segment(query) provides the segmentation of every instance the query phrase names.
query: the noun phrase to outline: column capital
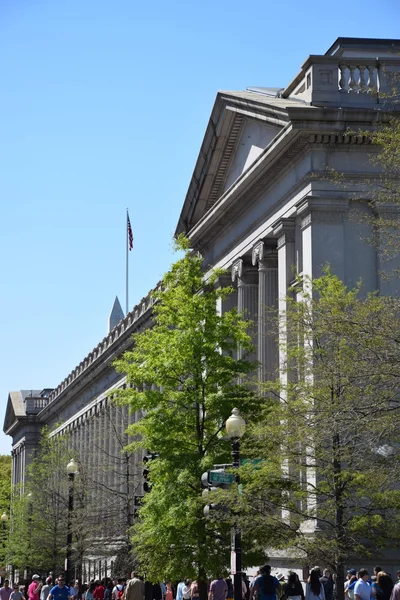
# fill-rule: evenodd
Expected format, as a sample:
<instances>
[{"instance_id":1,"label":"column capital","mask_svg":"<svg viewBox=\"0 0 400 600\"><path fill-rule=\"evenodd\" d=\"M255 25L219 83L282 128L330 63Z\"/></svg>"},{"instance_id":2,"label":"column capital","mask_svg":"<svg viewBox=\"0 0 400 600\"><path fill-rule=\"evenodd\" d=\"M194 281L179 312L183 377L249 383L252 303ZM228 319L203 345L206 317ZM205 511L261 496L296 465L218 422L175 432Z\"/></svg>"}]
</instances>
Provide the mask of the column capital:
<instances>
[{"instance_id":1,"label":"column capital","mask_svg":"<svg viewBox=\"0 0 400 600\"><path fill-rule=\"evenodd\" d=\"M277 268L277 250L273 248L266 246L265 242L261 240L254 245L252 252L252 264L256 267L258 264L259 269L263 268Z\"/></svg>"},{"instance_id":2,"label":"column capital","mask_svg":"<svg viewBox=\"0 0 400 600\"><path fill-rule=\"evenodd\" d=\"M283 218L274 223L273 228L273 233L277 240L277 247L278 249L286 244L290 243L294 243L295 239L296 217L291 217L289 218Z\"/></svg>"},{"instance_id":3,"label":"column capital","mask_svg":"<svg viewBox=\"0 0 400 600\"><path fill-rule=\"evenodd\" d=\"M258 284L258 272L256 268L252 265L247 262L243 259L239 259L233 263L231 271L232 277L232 282L235 282L237 279L237 285L247 285Z\"/></svg>"},{"instance_id":4,"label":"column capital","mask_svg":"<svg viewBox=\"0 0 400 600\"><path fill-rule=\"evenodd\" d=\"M301 228L304 229L312 223L323 223L332 224L344 222L344 216L349 207L349 200L346 198L325 198L317 196L312 196L304 199L296 205L297 214L301 219Z\"/></svg>"}]
</instances>

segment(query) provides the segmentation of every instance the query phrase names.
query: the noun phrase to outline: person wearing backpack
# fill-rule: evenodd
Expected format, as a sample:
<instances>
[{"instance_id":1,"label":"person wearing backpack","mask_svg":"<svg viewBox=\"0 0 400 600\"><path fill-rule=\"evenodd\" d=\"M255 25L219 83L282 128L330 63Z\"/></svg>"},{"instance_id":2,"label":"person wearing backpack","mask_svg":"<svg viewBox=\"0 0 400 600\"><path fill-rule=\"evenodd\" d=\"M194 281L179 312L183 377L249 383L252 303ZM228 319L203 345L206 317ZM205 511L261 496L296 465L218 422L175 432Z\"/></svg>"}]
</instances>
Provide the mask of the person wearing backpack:
<instances>
[{"instance_id":1,"label":"person wearing backpack","mask_svg":"<svg viewBox=\"0 0 400 600\"><path fill-rule=\"evenodd\" d=\"M264 565L260 570L260 575L256 579L254 583L251 587L250 595L249 600L252 600L254 594L257 594L257 598L260 600L276 600L277 596L281 589L281 587L277 578L271 575L271 565Z\"/></svg>"},{"instance_id":2,"label":"person wearing backpack","mask_svg":"<svg viewBox=\"0 0 400 600\"><path fill-rule=\"evenodd\" d=\"M117 583L113 589L112 590L112 600L122 600L124 594L124 590L123 579L119 578Z\"/></svg>"}]
</instances>

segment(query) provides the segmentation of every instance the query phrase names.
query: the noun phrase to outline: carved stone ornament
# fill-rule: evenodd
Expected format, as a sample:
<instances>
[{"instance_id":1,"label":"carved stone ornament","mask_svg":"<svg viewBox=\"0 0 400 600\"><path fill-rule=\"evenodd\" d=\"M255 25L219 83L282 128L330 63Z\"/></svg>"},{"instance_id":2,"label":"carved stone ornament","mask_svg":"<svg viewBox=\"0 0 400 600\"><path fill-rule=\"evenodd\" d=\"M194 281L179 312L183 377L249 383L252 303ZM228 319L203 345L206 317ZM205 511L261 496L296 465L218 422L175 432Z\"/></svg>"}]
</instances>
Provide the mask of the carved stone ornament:
<instances>
[{"instance_id":1,"label":"carved stone ornament","mask_svg":"<svg viewBox=\"0 0 400 600\"><path fill-rule=\"evenodd\" d=\"M243 259L239 259L233 263L232 268L232 282L235 282L237 278L241 278L243 273Z\"/></svg>"},{"instance_id":2,"label":"carved stone ornament","mask_svg":"<svg viewBox=\"0 0 400 600\"><path fill-rule=\"evenodd\" d=\"M264 258L264 253L265 245L263 241L259 241L253 248L252 253L252 263L255 267L259 261L260 263Z\"/></svg>"}]
</instances>

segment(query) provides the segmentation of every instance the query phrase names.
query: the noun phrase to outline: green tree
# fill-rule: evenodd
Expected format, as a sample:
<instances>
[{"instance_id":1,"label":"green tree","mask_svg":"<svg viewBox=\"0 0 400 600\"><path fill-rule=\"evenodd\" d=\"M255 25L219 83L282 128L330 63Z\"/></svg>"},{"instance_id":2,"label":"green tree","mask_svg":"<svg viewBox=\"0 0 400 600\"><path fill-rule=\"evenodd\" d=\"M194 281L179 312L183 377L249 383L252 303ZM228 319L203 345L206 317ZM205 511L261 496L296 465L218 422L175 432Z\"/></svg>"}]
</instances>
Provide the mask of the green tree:
<instances>
[{"instance_id":1,"label":"green tree","mask_svg":"<svg viewBox=\"0 0 400 600\"><path fill-rule=\"evenodd\" d=\"M9 546L10 561L13 566L21 570L45 572L51 571L56 572L63 569L66 555L66 542L68 527L68 505L69 485L65 464L73 457L67 436L51 437L47 429L43 429L39 450L26 470L26 482L23 490L15 489L12 510L12 533ZM94 519L86 502L86 488L85 473L81 471L75 478L74 493L74 510L72 516L73 548L74 552L73 561L79 565L83 555Z\"/></svg>"},{"instance_id":2,"label":"green tree","mask_svg":"<svg viewBox=\"0 0 400 600\"><path fill-rule=\"evenodd\" d=\"M400 492L396 483L399 463L400 437L397 424L400 408L398 381L400 370L400 330L398 319L400 300L373 294L363 298L360 286L349 291L339 279L327 270L321 278L312 282L297 280L296 291L303 290L303 301L297 302L288 297L288 308L281 333L282 350L287 359L283 369L285 376L278 385L270 384L267 388L278 400L265 406L263 418L252 424L246 443L248 455L265 458L257 469L242 468L244 487L243 501L254 514L254 524L263 529L264 513L275 514L279 529L289 548L308 564L315 561L329 566L337 573L338 600L343 600L344 567L355 558L375 557L380 548L399 546L400 539Z\"/></svg>"},{"instance_id":3,"label":"green tree","mask_svg":"<svg viewBox=\"0 0 400 600\"><path fill-rule=\"evenodd\" d=\"M185 238L178 238L177 247L185 251L184 257L176 262L164 277L160 290L153 294L154 308L152 328L134 336L134 349L115 362L117 370L127 374L128 386L119 393L119 401L130 405L132 411L141 412L142 418L127 429L133 440L131 449L148 449L160 455L150 464L151 493L146 494L139 518L133 529L133 546L141 567L150 579L177 579L185 575L204 581L207 576L226 569L229 564L229 523L222 521L206 520L203 515L204 502L200 480L202 473L215 463L230 462L230 445L224 438L224 422L236 405L246 419L260 410L260 402L248 384L237 382L254 370L255 365L245 358L253 347L247 331L248 324L235 309L218 314L217 303L225 300L232 290L217 285L222 272L216 270L204 281L204 267L202 257L190 251ZM237 349L240 345L241 357L237 358Z\"/></svg>"},{"instance_id":4,"label":"green tree","mask_svg":"<svg viewBox=\"0 0 400 600\"><path fill-rule=\"evenodd\" d=\"M1 565L4 566L7 560L8 554L9 527L10 521L11 485L11 472L12 460L10 455L0 455L0 515L7 515L7 521L3 520L0 523L0 555Z\"/></svg>"}]
</instances>

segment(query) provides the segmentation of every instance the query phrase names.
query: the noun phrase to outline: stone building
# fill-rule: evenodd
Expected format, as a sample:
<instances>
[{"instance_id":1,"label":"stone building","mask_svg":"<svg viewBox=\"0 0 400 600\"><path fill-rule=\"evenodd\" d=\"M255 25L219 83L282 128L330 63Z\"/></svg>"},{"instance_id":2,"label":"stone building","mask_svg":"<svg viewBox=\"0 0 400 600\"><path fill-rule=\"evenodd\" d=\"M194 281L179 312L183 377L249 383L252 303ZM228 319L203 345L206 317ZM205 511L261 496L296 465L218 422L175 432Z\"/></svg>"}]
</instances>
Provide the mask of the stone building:
<instances>
[{"instance_id":1,"label":"stone building","mask_svg":"<svg viewBox=\"0 0 400 600\"><path fill-rule=\"evenodd\" d=\"M383 293L396 293L394 283L381 277L378 252L362 238L363 227L352 219L352 213L365 206L358 201L369 197L365 181L377 174L369 159L370 153L376 151L365 136L356 133L376 126L396 109L387 96L393 84L393 74L400 71L400 40L338 38L325 54L309 56L294 79L284 88L251 87L241 92L218 92L175 233L185 233L210 267L220 267L229 271L236 291L226 302L230 306L235 303L256 321L255 345L261 380L273 376L279 369L277 343L266 334L265 306L283 306L295 272L314 277L320 274L322 265L329 262L334 270L350 287L362 277L365 291L378 290ZM52 435L69 435L77 448L85 448L85 459L95 468L101 468L101 450L107 455L118 453L128 420L128 412L110 405L110 391L125 382L112 368L113 360L131 344L131 334L150 326L152 300L150 293L126 316L111 326L110 332L54 390L10 392L3 430L13 438L13 484L23 481L25 469L35 448L42 425L61 423ZM132 493L141 492L140 457L132 457L132 480L129 485ZM340 185L327 176L327 169L333 169L342 174ZM87 449L95 439L101 439L104 447L87 454ZM281 568L283 558L276 557Z\"/></svg>"}]
</instances>

